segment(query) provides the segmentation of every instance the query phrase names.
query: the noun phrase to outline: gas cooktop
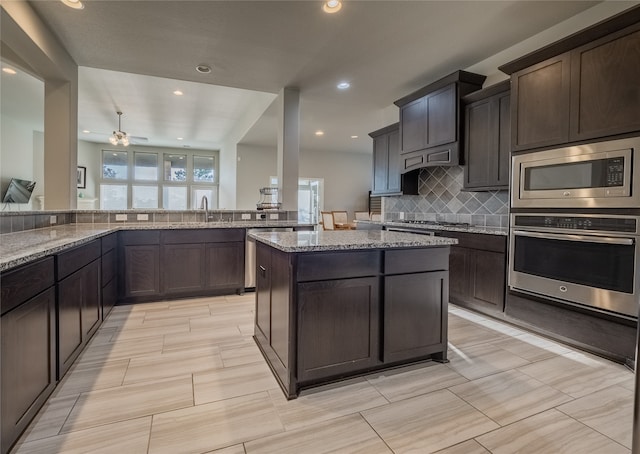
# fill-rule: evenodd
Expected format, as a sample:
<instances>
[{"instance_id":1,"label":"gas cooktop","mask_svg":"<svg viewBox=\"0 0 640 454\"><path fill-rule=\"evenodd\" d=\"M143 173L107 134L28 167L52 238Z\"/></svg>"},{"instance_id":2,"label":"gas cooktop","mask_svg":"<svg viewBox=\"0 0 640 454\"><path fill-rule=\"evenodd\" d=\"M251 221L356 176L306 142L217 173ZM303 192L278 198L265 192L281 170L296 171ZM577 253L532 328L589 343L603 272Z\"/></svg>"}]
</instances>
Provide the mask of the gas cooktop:
<instances>
[{"instance_id":1,"label":"gas cooktop","mask_svg":"<svg viewBox=\"0 0 640 454\"><path fill-rule=\"evenodd\" d=\"M469 223L456 222L440 221L418 220L400 220L396 222L411 224L426 225L441 226L464 227L470 227Z\"/></svg>"}]
</instances>

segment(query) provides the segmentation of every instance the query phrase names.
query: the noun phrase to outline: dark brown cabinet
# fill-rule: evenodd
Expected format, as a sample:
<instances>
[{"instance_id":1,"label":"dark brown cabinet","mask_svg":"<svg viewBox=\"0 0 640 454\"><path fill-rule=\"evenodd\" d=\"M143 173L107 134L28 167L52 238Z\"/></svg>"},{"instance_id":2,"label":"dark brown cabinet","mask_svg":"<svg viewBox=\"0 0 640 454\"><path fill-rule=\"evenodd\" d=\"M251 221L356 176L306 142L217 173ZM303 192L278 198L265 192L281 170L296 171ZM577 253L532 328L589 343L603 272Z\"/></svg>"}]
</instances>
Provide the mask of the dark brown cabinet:
<instances>
[{"instance_id":1,"label":"dark brown cabinet","mask_svg":"<svg viewBox=\"0 0 640 454\"><path fill-rule=\"evenodd\" d=\"M339 279L298 284L298 315L300 336L298 342L298 380L305 381L334 376L369 368L379 364L379 326L380 314L378 293L379 280L376 276L350 279Z\"/></svg>"},{"instance_id":2,"label":"dark brown cabinet","mask_svg":"<svg viewBox=\"0 0 640 454\"><path fill-rule=\"evenodd\" d=\"M418 195L418 171L406 173L401 175L400 162L399 137L399 122L389 126L373 132L369 134L373 139L373 181L371 195L378 195L407 194Z\"/></svg>"},{"instance_id":3,"label":"dark brown cabinet","mask_svg":"<svg viewBox=\"0 0 640 454\"><path fill-rule=\"evenodd\" d=\"M104 320L117 302L118 296L117 286L118 242L116 232L106 236L101 239L102 243L101 282L102 312L102 319Z\"/></svg>"},{"instance_id":4,"label":"dark brown cabinet","mask_svg":"<svg viewBox=\"0 0 640 454\"><path fill-rule=\"evenodd\" d=\"M464 233L447 231L437 233L442 236L458 238L459 244L451 247L449 267L449 301L456 304L483 312L490 313L503 312L506 287L506 236L496 235Z\"/></svg>"},{"instance_id":5,"label":"dark brown cabinet","mask_svg":"<svg viewBox=\"0 0 640 454\"><path fill-rule=\"evenodd\" d=\"M509 189L510 140L510 101L509 82L507 81L477 92L465 97L465 102L469 103L465 108L465 149L464 172L464 189L483 190L496 190Z\"/></svg>"},{"instance_id":6,"label":"dark brown cabinet","mask_svg":"<svg viewBox=\"0 0 640 454\"><path fill-rule=\"evenodd\" d=\"M255 339L287 396L293 399L301 388L391 365L423 359L446 360L447 339L448 263L449 247L418 248L389 250L358 250L287 253L257 241L257 261Z\"/></svg>"},{"instance_id":7,"label":"dark brown cabinet","mask_svg":"<svg viewBox=\"0 0 640 454\"><path fill-rule=\"evenodd\" d=\"M126 302L137 302L148 301L162 297L179 297L221 294L232 292L241 292L244 288L244 249L245 229L182 229L177 230L121 232L122 257L122 300Z\"/></svg>"},{"instance_id":8,"label":"dark brown cabinet","mask_svg":"<svg viewBox=\"0 0 640 454\"><path fill-rule=\"evenodd\" d=\"M462 123L462 112L460 106L460 97L482 88L485 76L475 74L462 71L458 71L394 102L400 109L400 169L401 173L429 166L452 165L460 165L460 150L462 146L460 142L463 134L460 130Z\"/></svg>"},{"instance_id":9,"label":"dark brown cabinet","mask_svg":"<svg viewBox=\"0 0 640 454\"><path fill-rule=\"evenodd\" d=\"M87 244L56 255L57 279L57 366L58 379L62 378L100 324L102 317L100 276L101 278L101 240L95 240Z\"/></svg>"},{"instance_id":10,"label":"dark brown cabinet","mask_svg":"<svg viewBox=\"0 0 640 454\"><path fill-rule=\"evenodd\" d=\"M603 138L615 135L634 133L640 131L640 118L638 111L640 104L640 60L637 55L640 42L639 8L632 8L628 13L619 15L501 67L504 72L511 74L512 88L512 150L517 151Z\"/></svg>"},{"instance_id":11,"label":"dark brown cabinet","mask_svg":"<svg viewBox=\"0 0 640 454\"><path fill-rule=\"evenodd\" d=\"M2 294L0 301L2 315L0 319L1 346L0 357L0 403L1 407L0 430L0 453L6 454L39 410L53 390L56 383L56 359L55 352L56 338L55 315L54 264L52 256L1 274Z\"/></svg>"}]
</instances>

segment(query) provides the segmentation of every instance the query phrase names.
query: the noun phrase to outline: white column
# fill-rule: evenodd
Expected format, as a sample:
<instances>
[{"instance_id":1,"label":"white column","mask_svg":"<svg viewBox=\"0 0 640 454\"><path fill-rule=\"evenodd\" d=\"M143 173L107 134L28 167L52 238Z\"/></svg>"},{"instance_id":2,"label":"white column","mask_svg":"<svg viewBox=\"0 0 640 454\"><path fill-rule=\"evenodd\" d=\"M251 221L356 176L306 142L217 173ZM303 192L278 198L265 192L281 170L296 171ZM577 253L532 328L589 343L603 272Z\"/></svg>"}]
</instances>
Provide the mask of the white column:
<instances>
[{"instance_id":1,"label":"white column","mask_svg":"<svg viewBox=\"0 0 640 454\"><path fill-rule=\"evenodd\" d=\"M299 139L299 132L300 114L299 103L300 97L299 90L294 88L284 88L279 94L277 101L278 105L277 166L278 175L279 195L283 210L297 211L298 207Z\"/></svg>"}]
</instances>

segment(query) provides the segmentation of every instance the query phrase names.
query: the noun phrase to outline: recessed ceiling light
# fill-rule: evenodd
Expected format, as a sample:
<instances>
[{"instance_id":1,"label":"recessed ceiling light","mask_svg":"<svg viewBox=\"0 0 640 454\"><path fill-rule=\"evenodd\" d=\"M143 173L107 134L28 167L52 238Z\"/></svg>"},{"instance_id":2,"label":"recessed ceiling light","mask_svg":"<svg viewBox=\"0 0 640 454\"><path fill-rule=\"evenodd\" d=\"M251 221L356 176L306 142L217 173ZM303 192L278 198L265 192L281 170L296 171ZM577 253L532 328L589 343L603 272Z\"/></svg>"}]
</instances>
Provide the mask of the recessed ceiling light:
<instances>
[{"instance_id":1,"label":"recessed ceiling light","mask_svg":"<svg viewBox=\"0 0 640 454\"><path fill-rule=\"evenodd\" d=\"M328 0L324 2L322 7L323 11L330 14L338 12L342 7L342 2L339 0Z\"/></svg>"},{"instance_id":2,"label":"recessed ceiling light","mask_svg":"<svg viewBox=\"0 0 640 454\"><path fill-rule=\"evenodd\" d=\"M184 139L181 137L177 137L177 141L178 140L180 141Z\"/></svg>"},{"instance_id":3,"label":"recessed ceiling light","mask_svg":"<svg viewBox=\"0 0 640 454\"><path fill-rule=\"evenodd\" d=\"M184 93L180 90L176 90L172 93L177 96L182 96L183 94Z\"/></svg>"},{"instance_id":4,"label":"recessed ceiling light","mask_svg":"<svg viewBox=\"0 0 640 454\"><path fill-rule=\"evenodd\" d=\"M200 64L196 66L196 71L202 74L208 74L212 71L210 66L205 64Z\"/></svg>"},{"instance_id":5,"label":"recessed ceiling light","mask_svg":"<svg viewBox=\"0 0 640 454\"><path fill-rule=\"evenodd\" d=\"M84 4L79 0L61 0L62 3L69 7L76 9L82 9L84 8Z\"/></svg>"},{"instance_id":6,"label":"recessed ceiling light","mask_svg":"<svg viewBox=\"0 0 640 454\"><path fill-rule=\"evenodd\" d=\"M87 134L91 132L90 130L85 130L87 129L81 131L86 134Z\"/></svg>"},{"instance_id":7,"label":"recessed ceiling light","mask_svg":"<svg viewBox=\"0 0 640 454\"><path fill-rule=\"evenodd\" d=\"M344 81L337 84L337 88L343 90L347 89L350 87L350 83L345 81Z\"/></svg>"},{"instance_id":8,"label":"recessed ceiling light","mask_svg":"<svg viewBox=\"0 0 640 454\"><path fill-rule=\"evenodd\" d=\"M323 136L324 134L324 132L320 130L319 130L315 132L315 135L318 136Z\"/></svg>"},{"instance_id":9,"label":"recessed ceiling light","mask_svg":"<svg viewBox=\"0 0 640 454\"><path fill-rule=\"evenodd\" d=\"M8 74L13 75L17 74L17 72L13 69L8 67L4 67L3 69L2 67L2 71Z\"/></svg>"},{"instance_id":10,"label":"recessed ceiling light","mask_svg":"<svg viewBox=\"0 0 640 454\"><path fill-rule=\"evenodd\" d=\"M357 139L358 137L358 135L353 135L352 134L351 139Z\"/></svg>"}]
</instances>

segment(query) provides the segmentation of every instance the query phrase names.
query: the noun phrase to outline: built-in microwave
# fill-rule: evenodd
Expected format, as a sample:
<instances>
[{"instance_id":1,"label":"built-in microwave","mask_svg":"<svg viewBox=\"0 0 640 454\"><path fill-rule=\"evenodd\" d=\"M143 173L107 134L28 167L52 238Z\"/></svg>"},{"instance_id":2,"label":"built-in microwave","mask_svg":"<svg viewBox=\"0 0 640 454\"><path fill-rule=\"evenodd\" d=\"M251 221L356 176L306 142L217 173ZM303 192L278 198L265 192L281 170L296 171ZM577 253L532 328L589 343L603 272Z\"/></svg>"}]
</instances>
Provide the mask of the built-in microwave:
<instances>
[{"instance_id":1,"label":"built-in microwave","mask_svg":"<svg viewBox=\"0 0 640 454\"><path fill-rule=\"evenodd\" d=\"M512 158L512 184L511 201L514 208L640 208L640 173L638 169L640 162L640 138L631 138L569 147L517 155Z\"/></svg>"}]
</instances>

